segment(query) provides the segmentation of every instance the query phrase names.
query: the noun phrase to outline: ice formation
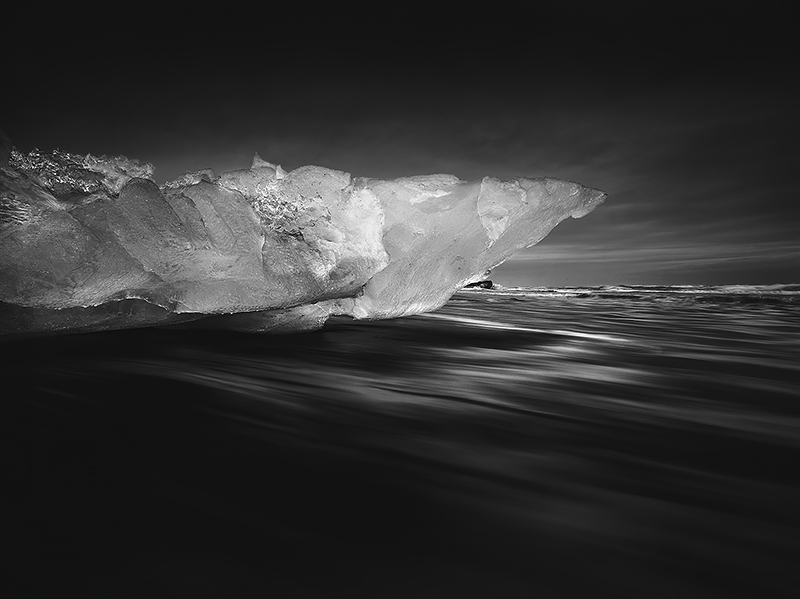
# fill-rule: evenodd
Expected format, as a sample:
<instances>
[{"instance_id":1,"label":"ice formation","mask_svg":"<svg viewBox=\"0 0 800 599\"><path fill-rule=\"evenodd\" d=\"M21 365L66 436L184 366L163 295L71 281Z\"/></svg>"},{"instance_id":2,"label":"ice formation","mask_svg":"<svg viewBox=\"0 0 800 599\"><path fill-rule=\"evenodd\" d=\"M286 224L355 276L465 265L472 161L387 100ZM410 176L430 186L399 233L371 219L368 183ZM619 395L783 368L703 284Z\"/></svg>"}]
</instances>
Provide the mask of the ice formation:
<instances>
[{"instance_id":1,"label":"ice formation","mask_svg":"<svg viewBox=\"0 0 800 599\"><path fill-rule=\"evenodd\" d=\"M250 168L216 175L211 169L189 173L159 187L153 180L153 166L123 157L80 156L61 151L20 153L5 140L6 151L0 153L0 334L104 330L184 322L245 331L293 331L320 328L330 315L347 315L359 319L391 318L436 310L462 287L485 279L487 272L518 250L541 241L564 217L583 217L605 199L605 193L571 182L548 178L502 181L491 177L465 182L452 175L411 176L388 181L360 177L318 166L304 166L289 172L256 156Z\"/></svg>"}]
</instances>

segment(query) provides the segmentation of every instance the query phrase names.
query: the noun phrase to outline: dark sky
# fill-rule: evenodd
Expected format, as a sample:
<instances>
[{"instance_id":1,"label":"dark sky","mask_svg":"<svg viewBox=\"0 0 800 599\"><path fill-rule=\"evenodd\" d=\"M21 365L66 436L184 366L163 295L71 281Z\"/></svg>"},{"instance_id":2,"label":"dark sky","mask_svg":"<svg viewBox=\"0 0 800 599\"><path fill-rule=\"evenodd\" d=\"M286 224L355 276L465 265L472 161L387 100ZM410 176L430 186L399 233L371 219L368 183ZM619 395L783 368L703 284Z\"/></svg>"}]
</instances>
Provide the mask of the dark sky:
<instances>
[{"instance_id":1,"label":"dark sky","mask_svg":"<svg viewBox=\"0 0 800 599\"><path fill-rule=\"evenodd\" d=\"M122 154L154 163L159 182L207 166L219 171L249 166L254 152L289 169L311 163L378 178L444 172L469 180L482 177L551 176L574 180L609 193L606 203L584 219L564 221L541 244L522 252L494 272L494 281L509 285L800 283L799 85L790 3L557 3L557 7L525 2L512 9L498 3L483 3L466 11L456 2L447 11L409 4L358 4L321 9L312 3L248 11L222 5L181 13L94 13L77 22L74 13L14 15L25 35L6 48L5 84L0 92L1 126L21 150L60 148L75 153Z\"/></svg>"}]
</instances>

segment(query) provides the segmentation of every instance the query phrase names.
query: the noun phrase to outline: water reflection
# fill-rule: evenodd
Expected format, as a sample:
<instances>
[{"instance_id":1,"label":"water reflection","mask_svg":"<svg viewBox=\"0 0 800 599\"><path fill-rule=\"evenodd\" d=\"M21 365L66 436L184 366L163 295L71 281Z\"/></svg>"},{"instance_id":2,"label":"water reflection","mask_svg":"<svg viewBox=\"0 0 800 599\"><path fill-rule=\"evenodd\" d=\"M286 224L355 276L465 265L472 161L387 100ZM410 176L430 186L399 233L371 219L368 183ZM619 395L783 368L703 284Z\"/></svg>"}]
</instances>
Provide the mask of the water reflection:
<instances>
[{"instance_id":1,"label":"water reflection","mask_svg":"<svg viewBox=\"0 0 800 599\"><path fill-rule=\"evenodd\" d=\"M21 589L80 589L87 596L250 596L511 597L566 597L601 591L636 597L770 596L792 589L789 555L798 549L798 382L800 326L797 304L720 303L624 298L569 297L529 298L465 292L436 314L374 323L334 322L318 333L275 337L158 329L65 337L16 344L7 364L9 381L2 419L14 519L6 539L22 565L33 566L39 577L16 576Z\"/></svg>"}]
</instances>

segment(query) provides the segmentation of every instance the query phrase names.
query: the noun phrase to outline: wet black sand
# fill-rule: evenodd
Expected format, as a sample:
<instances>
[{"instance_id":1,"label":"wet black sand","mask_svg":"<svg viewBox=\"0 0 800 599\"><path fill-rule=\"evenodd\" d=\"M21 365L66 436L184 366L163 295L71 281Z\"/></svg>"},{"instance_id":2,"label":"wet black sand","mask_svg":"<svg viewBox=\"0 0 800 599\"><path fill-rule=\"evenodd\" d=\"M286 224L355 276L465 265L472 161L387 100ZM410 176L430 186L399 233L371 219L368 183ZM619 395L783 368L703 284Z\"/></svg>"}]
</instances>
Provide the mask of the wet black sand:
<instances>
[{"instance_id":1,"label":"wet black sand","mask_svg":"<svg viewBox=\"0 0 800 599\"><path fill-rule=\"evenodd\" d=\"M155 329L76 335L3 344L5 389L1 415L5 490L3 497L6 596L159 597L570 597L603 594L636 597L790 597L799 576L792 571L800 544L799 309L797 303L689 300L684 298L520 298L487 293L461 294L435 315L371 323L336 322L316 333L276 336Z\"/></svg>"}]
</instances>

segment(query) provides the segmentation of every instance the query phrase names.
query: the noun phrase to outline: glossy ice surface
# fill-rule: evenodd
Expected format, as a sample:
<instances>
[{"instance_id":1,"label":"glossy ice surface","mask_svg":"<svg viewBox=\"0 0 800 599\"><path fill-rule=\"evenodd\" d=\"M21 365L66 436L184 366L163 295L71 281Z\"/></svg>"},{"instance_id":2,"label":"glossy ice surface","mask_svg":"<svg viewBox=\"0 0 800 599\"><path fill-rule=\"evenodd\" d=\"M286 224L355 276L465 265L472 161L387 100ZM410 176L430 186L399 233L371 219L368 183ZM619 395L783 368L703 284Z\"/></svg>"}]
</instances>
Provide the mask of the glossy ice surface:
<instances>
[{"instance_id":1,"label":"glossy ice surface","mask_svg":"<svg viewBox=\"0 0 800 599\"><path fill-rule=\"evenodd\" d=\"M189 173L158 187L152 178L153 166L123 157L79 156L60 151L22 154L13 149L8 164L0 163L0 336L82 332L163 325L214 317L213 327L247 332L302 331L320 328L331 315L373 320L423 313L438 309L461 287L485 277L485 273L521 249L539 243L562 219L583 217L604 201L606 193L576 183L550 178L518 178L506 182L490 176L468 182L444 173L383 180L361 177L319 166L303 166L288 172L255 156L251 168L216 174L210 169Z\"/></svg>"}]
</instances>

